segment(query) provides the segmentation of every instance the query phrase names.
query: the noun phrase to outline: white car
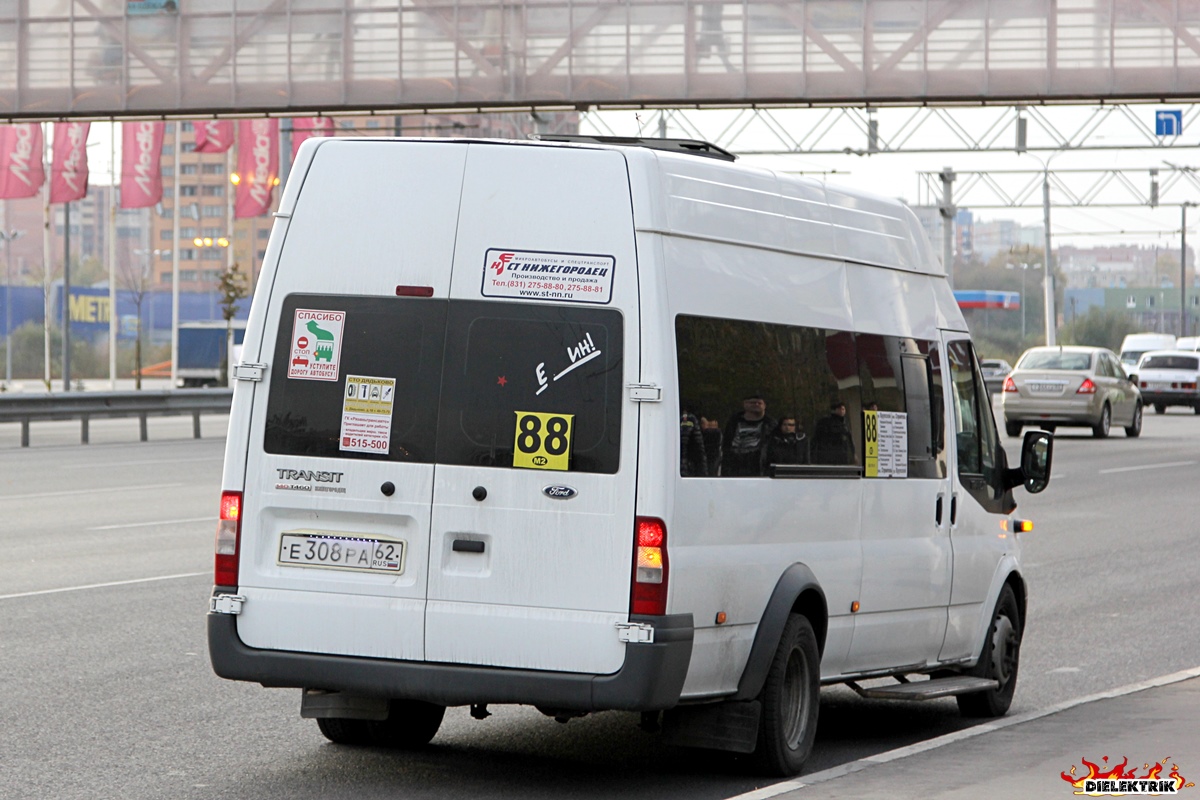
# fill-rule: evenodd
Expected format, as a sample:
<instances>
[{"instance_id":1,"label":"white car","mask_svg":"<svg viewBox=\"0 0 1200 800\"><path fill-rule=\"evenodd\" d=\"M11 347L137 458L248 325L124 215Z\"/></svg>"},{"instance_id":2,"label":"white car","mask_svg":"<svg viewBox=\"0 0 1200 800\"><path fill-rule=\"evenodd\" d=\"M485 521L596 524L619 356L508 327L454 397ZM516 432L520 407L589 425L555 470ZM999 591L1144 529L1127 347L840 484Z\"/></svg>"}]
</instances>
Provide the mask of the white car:
<instances>
[{"instance_id":1,"label":"white car","mask_svg":"<svg viewBox=\"0 0 1200 800\"><path fill-rule=\"evenodd\" d=\"M1191 408L1200 415L1200 391L1197 386L1200 375L1200 352L1180 350L1150 351L1141 357L1137 370L1137 380L1144 402L1154 408L1156 413L1162 414L1168 406L1183 406Z\"/></svg>"}]
</instances>

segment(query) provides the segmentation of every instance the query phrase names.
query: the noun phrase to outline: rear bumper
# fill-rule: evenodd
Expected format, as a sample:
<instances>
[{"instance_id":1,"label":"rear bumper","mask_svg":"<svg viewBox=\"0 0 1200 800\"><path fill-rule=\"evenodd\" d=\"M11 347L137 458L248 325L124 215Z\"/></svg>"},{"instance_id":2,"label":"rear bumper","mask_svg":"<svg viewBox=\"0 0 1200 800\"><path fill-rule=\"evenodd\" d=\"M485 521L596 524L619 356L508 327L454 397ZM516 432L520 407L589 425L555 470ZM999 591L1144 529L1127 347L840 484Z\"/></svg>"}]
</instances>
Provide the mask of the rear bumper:
<instances>
[{"instance_id":1,"label":"rear bumper","mask_svg":"<svg viewBox=\"0 0 1200 800\"><path fill-rule=\"evenodd\" d=\"M642 711L669 709L678 703L690 661L694 633L692 614L653 617L631 616L629 620L654 625L654 643L627 643L625 663L616 674L602 675L467 666L256 649L246 646L238 636L235 615L209 612L207 622L210 659L215 673L222 678L255 682L267 687L318 688L393 699L414 699L450 706L484 703L512 703L581 711L621 710Z\"/></svg>"},{"instance_id":2,"label":"rear bumper","mask_svg":"<svg viewBox=\"0 0 1200 800\"><path fill-rule=\"evenodd\" d=\"M1200 395L1182 392L1158 392L1142 390L1141 395L1144 404L1151 406L1158 404L1166 406L1181 406L1194 407L1200 404Z\"/></svg>"}]
</instances>

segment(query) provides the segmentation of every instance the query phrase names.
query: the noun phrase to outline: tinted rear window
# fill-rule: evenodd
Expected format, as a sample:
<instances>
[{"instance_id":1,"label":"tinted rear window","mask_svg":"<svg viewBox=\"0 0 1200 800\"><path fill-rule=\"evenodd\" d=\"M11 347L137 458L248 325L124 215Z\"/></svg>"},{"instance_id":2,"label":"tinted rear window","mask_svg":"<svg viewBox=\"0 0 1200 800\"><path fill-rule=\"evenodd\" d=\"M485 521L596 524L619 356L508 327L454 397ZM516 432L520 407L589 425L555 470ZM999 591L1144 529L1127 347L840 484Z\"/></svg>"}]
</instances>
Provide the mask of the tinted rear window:
<instances>
[{"instance_id":1,"label":"tinted rear window","mask_svg":"<svg viewBox=\"0 0 1200 800\"><path fill-rule=\"evenodd\" d=\"M623 318L617 310L529 304L404 298L314 295L290 295L284 302L271 376L264 447L268 453L343 458L504 467L512 466L519 423L527 426L526 445L536 436L569 436L569 442L554 440L555 447L566 445L566 470L611 473L618 469L622 375ZM396 381L387 453L346 450L340 437L348 375ZM346 312L336 382L286 377L296 309ZM554 429L532 431L542 422ZM554 426L569 424L569 432Z\"/></svg>"},{"instance_id":2,"label":"tinted rear window","mask_svg":"<svg viewBox=\"0 0 1200 800\"><path fill-rule=\"evenodd\" d=\"M1027 353L1018 366L1025 370L1037 369L1046 370L1083 371L1090 369L1092 356L1088 353L1078 353L1050 351Z\"/></svg>"},{"instance_id":3,"label":"tinted rear window","mask_svg":"<svg viewBox=\"0 0 1200 800\"><path fill-rule=\"evenodd\" d=\"M1167 356L1148 356L1140 365L1140 369L1169 369L1194 371L1200 368L1200 358L1184 356Z\"/></svg>"}]
</instances>

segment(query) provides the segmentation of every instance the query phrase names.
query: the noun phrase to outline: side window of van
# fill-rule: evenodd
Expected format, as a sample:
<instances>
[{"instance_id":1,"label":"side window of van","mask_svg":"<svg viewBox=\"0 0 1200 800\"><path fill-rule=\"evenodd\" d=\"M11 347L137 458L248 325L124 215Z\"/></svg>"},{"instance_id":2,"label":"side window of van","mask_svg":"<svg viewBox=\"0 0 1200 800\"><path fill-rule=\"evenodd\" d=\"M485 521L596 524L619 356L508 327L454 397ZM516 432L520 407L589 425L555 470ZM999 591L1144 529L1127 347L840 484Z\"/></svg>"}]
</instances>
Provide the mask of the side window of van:
<instances>
[{"instance_id":1,"label":"side window of van","mask_svg":"<svg viewBox=\"0 0 1200 800\"><path fill-rule=\"evenodd\" d=\"M682 315L676 317L676 339L681 400L680 474L686 477L769 477L779 468L815 464L858 468L861 437L860 377L853 334L824 329Z\"/></svg>"},{"instance_id":2,"label":"side window of van","mask_svg":"<svg viewBox=\"0 0 1200 800\"><path fill-rule=\"evenodd\" d=\"M901 358L904 380L904 389L908 414L908 476L920 478L945 478L947 474L943 405L943 387L938 346L931 342L910 340Z\"/></svg>"},{"instance_id":3,"label":"side window of van","mask_svg":"<svg viewBox=\"0 0 1200 800\"><path fill-rule=\"evenodd\" d=\"M989 511L1004 513L1012 506L1011 498L1002 485L1003 464L998 435L987 391L970 344L964 340L949 343L948 350L955 415L955 426L959 481L977 501Z\"/></svg>"}]
</instances>

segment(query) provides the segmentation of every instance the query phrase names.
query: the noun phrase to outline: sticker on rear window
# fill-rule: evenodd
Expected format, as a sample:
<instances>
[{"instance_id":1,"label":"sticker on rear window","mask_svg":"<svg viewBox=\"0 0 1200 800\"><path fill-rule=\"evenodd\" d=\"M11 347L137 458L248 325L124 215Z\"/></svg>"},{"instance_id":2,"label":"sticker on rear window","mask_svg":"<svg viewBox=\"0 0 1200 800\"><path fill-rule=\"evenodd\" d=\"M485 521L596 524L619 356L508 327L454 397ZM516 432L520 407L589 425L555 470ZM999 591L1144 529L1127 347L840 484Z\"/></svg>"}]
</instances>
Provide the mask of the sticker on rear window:
<instances>
[{"instance_id":1,"label":"sticker on rear window","mask_svg":"<svg viewBox=\"0 0 1200 800\"><path fill-rule=\"evenodd\" d=\"M481 292L483 296L596 304L610 303L615 267L615 257L602 255L487 249L485 257Z\"/></svg>"},{"instance_id":2,"label":"sticker on rear window","mask_svg":"<svg viewBox=\"0 0 1200 800\"><path fill-rule=\"evenodd\" d=\"M516 425L513 467L564 471L569 469L571 440L574 414L563 414L516 411Z\"/></svg>"},{"instance_id":3,"label":"sticker on rear window","mask_svg":"<svg viewBox=\"0 0 1200 800\"><path fill-rule=\"evenodd\" d=\"M297 309L295 313L287 374L288 378L330 381L337 381L339 377L339 365L346 312L305 309Z\"/></svg>"},{"instance_id":4,"label":"sticker on rear window","mask_svg":"<svg viewBox=\"0 0 1200 800\"><path fill-rule=\"evenodd\" d=\"M387 454L389 449L396 380L392 378L347 375L343 397L343 408L339 438L339 449L343 451L366 452Z\"/></svg>"}]
</instances>

